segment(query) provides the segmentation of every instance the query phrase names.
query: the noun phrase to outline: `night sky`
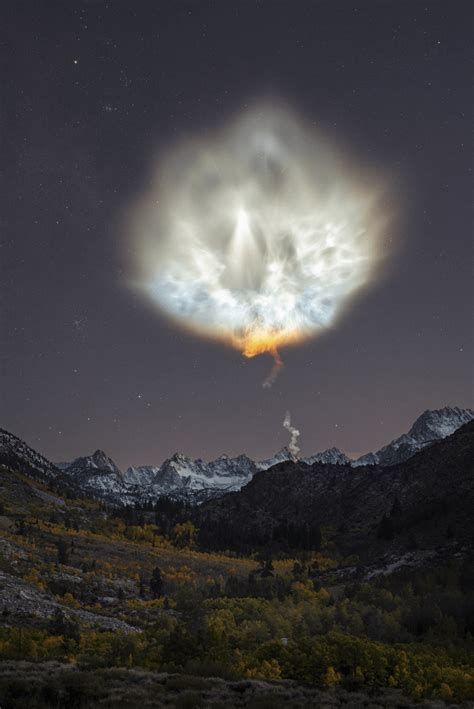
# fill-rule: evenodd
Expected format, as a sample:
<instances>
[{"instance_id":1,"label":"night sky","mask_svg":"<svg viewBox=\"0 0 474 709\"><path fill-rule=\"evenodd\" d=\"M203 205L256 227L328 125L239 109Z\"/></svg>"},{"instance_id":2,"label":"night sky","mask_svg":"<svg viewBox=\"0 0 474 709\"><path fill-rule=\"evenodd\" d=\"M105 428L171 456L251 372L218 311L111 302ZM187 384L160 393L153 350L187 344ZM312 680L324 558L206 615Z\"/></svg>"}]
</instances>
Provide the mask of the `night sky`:
<instances>
[{"instance_id":1,"label":"night sky","mask_svg":"<svg viewBox=\"0 0 474 709\"><path fill-rule=\"evenodd\" d=\"M4 93L2 165L5 169L2 269L4 316L2 327L2 425L54 461L67 460L103 448L119 465L158 464L176 450L206 460L225 452L267 458L289 441L281 422L288 408L301 434L302 453L309 454L334 445L353 455L375 449L406 430L425 408L472 405L472 187L471 2L392 0L318 2L314 0L187 2L4 2L7 57ZM129 284L134 240L126 233L124 216L146 188L157 154L177 139L217 127L258 98L269 95L283 98L311 124L331 133L360 162L388 173L396 186L398 211L390 236L397 249L382 277L355 299L335 327L303 345L282 350L285 368L271 390L260 386L272 362L268 355L247 360L237 351L178 329Z\"/></svg>"}]
</instances>

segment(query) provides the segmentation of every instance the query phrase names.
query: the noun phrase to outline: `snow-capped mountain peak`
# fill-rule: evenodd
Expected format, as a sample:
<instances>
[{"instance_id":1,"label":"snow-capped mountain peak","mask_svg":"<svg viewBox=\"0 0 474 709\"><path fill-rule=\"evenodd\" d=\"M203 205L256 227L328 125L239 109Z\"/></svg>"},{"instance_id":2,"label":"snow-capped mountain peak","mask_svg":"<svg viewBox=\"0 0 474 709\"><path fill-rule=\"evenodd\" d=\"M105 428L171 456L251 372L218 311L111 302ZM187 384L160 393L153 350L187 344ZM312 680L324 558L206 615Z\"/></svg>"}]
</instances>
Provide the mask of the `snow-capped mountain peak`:
<instances>
[{"instance_id":1,"label":"snow-capped mountain peak","mask_svg":"<svg viewBox=\"0 0 474 709\"><path fill-rule=\"evenodd\" d=\"M433 410L427 410L418 417L408 432L395 439L375 453L369 453L353 462L354 466L377 464L386 466L403 462L422 449L434 442L442 439L455 432L458 428L474 419L474 409L461 409L457 407L444 407L443 409Z\"/></svg>"},{"instance_id":2,"label":"snow-capped mountain peak","mask_svg":"<svg viewBox=\"0 0 474 709\"><path fill-rule=\"evenodd\" d=\"M111 458L107 456L103 450L97 449L92 455L88 456L80 457L74 460L67 468L63 469L68 475L78 471L84 472L85 471L109 472L121 476L122 474L118 467Z\"/></svg>"},{"instance_id":3,"label":"snow-capped mountain peak","mask_svg":"<svg viewBox=\"0 0 474 709\"><path fill-rule=\"evenodd\" d=\"M351 459L336 447L333 447L322 452L303 459L304 462L310 465L317 463L340 465L349 465L352 463Z\"/></svg>"},{"instance_id":4,"label":"snow-capped mountain peak","mask_svg":"<svg viewBox=\"0 0 474 709\"><path fill-rule=\"evenodd\" d=\"M435 410L427 410L421 414L410 429L407 435L418 440L428 441L446 437L451 434L461 426L469 422L474 419L474 411L471 409L461 409L458 407L444 407L443 409Z\"/></svg>"},{"instance_id":5,"label":"snow-capped mountain peak","mask_svg":"<svg viewBox=\"0 0 474 709\"><path fill-rule=\"evenodd\" d=\"M90 466L103 470L110 470L111 472L120 473L120 471L112 459L107 456L103 450L97 449L90 458Z\"/></svg>"}]
</instances>

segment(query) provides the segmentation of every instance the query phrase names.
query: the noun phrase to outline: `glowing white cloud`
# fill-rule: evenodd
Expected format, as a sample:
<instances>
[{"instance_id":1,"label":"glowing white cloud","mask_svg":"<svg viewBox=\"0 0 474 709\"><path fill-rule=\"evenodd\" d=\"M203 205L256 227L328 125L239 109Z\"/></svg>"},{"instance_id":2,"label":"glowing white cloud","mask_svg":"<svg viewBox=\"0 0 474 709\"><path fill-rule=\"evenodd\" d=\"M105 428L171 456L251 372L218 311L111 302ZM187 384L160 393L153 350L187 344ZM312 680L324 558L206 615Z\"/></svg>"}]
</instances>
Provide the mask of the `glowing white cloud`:
<instances>
[{"instance_id":1,"label":"glowing white cloud","mask_svg":"<svg viewBox=\"0 0 474 709\"><path fill-rule=\"evenodd\" d=\"M306 128L292 112L281 106L264 104L249 110L223 131L205 139L178 146L160 163L156 180L136 212L134 232L140 282L157 305L177 321L199 333L228 341L249 357L269 350L281 365L276 347L304 340L330 325L355 293L372 279L381 249L380 189L352 165L343 163L328 142Z\"/></svg>"}]
</instances>

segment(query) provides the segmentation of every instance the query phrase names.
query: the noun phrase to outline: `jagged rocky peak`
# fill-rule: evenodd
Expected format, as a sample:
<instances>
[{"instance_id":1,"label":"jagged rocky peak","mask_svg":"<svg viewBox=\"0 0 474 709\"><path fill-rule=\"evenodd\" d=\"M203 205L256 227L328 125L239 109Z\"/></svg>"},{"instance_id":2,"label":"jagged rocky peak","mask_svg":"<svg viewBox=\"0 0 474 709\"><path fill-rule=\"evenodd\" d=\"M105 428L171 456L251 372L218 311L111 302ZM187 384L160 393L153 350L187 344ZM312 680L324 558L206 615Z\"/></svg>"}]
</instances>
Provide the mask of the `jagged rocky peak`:
<instances>
[{"instance_id":1,"label":"jagged rocky peak","mask_svg":"<svg viewBox=\"0 0 474 709\"><path fill-rule=\"evenodd\" d=\"M287 446L285 446L275 455L270 458L257 462L256 465L258 470L265 470L274 466L282 462L289 461L296 462L297 458L291 452Z\"/></svg>"},{"instance_id":2,"label":"jagged rocky peak","mask_svg":"<svg viewBox=\"0 0 474 709\"><path fill-rule=\"evenodd\" d=\"M171 457L166 460L163 464L164 465L172 463L181 466L185 466L193 462L189 457L181 453L175 452Z\"/></svg>"},{"instance_id":3,"label":"jagged rocky peak","mask_svg":"<svg viewBox=\"0 0 474 709\"><path fill-rule=\"evenodd\" d=\"M458 407L446 407L436 410L427 410L420 415L408 432L408 436L419 438L423 438L428 440L431 435L436 440L442 437L446 437L465 424L474 419L474 410L470 409L461 409Z\"/></svg>"},{"instance_id":4,"label":"jagged rocky peak","mask_svg":"<svg viewBox=\"0 0 474 709\"><path fill-rule=\"evenodd\" d=\"M228 477L236 477L249 478L254 474L257 468L255 462L243 453L235 457L231 457L227 455L222 455L213 461L210 461L206 466L209 471L215 476Z\"/></svg>"},{"instance_id":5,"label":"jagged rocky peak","mask_svg":"<svg viewBox=\"0 0 474 709\"><path fill-rule=\"evenodd\" d=\"M378 459L377 454L370 452L365 454L356 460L352 462L352 466L355 467L365 466L372 465L378 465Z\"/></svg>"},{"instance_id":6,"label":"jagged rocky peak","mask_svg":"<svg viewBox=\"0 0 474 709\"><path fill-rule=\"evenodd\" d=\"M63 470L67 473L84 472L88 471L91 472L109 472L117 475L122 476L121 471L111 458L107 456L103 450L97 449L92 455L76 458L68 467Z\"/></svg>"},{"instance_id":7,"label":"jagged rocky peak","mask_svg":"<svg viewBox=\"0 0 474 709\"><path fill-rule=\"evenodd\" d=\"M118 468L115 464L112 459L107 456L104 451L99 449L95 451L91 457L92 463L97 467L103 469L110 469L117 473Z\"/></svg>"},{"instance_id":8,"label":"jagged rocky peak","mask_svg":"<svg viewBox=\"0 0 474 709\"><path fill-rule=\"evenodd\" d=\"M167 459L166 458L159 468L160 472L170 468L177 470L185 468L192 462L190 458L188 458L182 454L175 453Z\"/></svg>"},{"instance_id":9,"label":"jagged rocky peak","mask_svg":"<svg viewBox=\"0 0 474 709\"><path fill-rule=\"evenodd\" d=\"M310 465L314 463L319 463L337 465L349 465L352 463L351 459L336 447L333 447L322 452L306 458L302 459L302 461Z\"/></svg>"}]
</instances>

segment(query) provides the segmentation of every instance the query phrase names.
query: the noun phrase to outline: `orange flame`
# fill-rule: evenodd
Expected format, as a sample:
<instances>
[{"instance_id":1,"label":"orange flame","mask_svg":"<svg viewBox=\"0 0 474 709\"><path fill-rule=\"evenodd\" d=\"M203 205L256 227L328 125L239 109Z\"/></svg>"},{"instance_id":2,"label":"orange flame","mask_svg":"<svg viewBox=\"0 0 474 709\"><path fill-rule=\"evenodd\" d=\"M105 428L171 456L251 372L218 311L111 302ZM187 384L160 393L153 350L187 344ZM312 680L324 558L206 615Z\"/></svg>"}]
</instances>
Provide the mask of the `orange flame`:
<instances>
[{"instance_id":1,"label":"orange flame","mask_svg":"<svg viewBox=\"0 0 474 709\"><path fill-rule=\"evenodd\" d=\"M281 331L275 332L260 330L253 330L248 332L240 338L234 337L234 345L241 350L244 356L250 358L267 352L273 355L277 348L286 345L295 343L303 339L301 334L295 332Z\"/></svg>"},{"instance_id":2,"label":"orange flame","mask_svg":"<svg viewBox=\"0 0 474 709\"><path fill-rule=\"evenodd\" d=\"M234 337L234 346L241 350L245 357L250 358L268 352L274 358L274 364L271 371L263 383L263 388L270 388L276 379L283 366L283 362L278 351L278 347L287 344L295 343L303 339L299 333L283 331L275 332L271 332L260 330L253 330L248 332L240 338Z\"/></svg>"}]
</instances>

